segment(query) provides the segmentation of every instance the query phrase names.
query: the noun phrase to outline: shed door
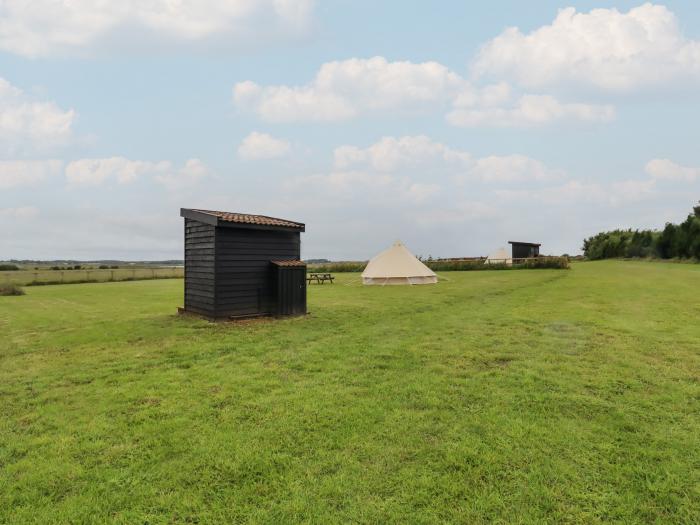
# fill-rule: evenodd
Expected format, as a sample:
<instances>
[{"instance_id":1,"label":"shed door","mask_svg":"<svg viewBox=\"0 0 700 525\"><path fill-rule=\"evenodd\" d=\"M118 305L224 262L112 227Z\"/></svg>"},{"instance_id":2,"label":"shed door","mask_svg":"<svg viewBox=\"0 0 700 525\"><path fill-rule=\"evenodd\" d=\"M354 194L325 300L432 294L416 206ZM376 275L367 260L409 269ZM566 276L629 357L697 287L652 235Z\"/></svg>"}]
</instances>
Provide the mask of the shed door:
<instances>
[{"instance_id":1,"label":"shed door","mask_svg":"<svg viewBox=\"0 0 700 525\"><path fill-rule=\"evenodd\" d=\"M278 284L277 295L277 311L278 315L304 315L306 312L306 271L305 267L289 267L279 266L277 270L277 280Z\"/></svg>"}]
</instances>

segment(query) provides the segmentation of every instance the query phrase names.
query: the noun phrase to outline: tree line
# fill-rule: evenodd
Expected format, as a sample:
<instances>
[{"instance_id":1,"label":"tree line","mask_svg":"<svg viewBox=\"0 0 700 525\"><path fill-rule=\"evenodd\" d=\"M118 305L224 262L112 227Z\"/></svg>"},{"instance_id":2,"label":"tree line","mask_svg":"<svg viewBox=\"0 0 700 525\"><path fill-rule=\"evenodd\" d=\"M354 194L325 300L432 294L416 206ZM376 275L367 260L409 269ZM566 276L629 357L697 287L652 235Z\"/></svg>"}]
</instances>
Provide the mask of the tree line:
<instances>
[{"instance_id":1,"label":"tree line","mask_svg":"<svg viewBox=\"0 0 700 525\"><path fill-rule=\"evenodd\" d=\"M600 259L626 257L646 257L668 259L676 258L681 259L700 259L700 202L687 217L685 221L679 224L667 223L663 230L616 230L600 233L584 240L583 251L586 257L593 260Z\"/></svg>"}]
</instances>

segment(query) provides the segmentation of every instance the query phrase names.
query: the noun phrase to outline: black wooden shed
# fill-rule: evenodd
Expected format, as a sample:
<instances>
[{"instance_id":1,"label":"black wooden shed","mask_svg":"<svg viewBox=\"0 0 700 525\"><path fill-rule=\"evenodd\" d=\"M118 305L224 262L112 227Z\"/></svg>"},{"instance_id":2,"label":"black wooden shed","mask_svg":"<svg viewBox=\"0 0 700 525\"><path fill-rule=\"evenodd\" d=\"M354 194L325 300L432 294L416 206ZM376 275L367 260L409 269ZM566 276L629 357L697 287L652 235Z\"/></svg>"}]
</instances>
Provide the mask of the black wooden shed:
<instances>
[{"instance_id":1,"label":"black wooden shed","mask_svg":"<svg viewBox=\"0 0 700 525\"><path fill-rule=\"evenodd\" d=\"M266 216L182 208L180 214L185 220L185 294L184 311L216 319L252 317L270 315L302 315L306 313L306 266L300 259L300 233L305 231L305 224Z\"/></svg>"},{"instance_id":2,"label":"black wooden shed","mask_svg":"<svg viewBox=\"0 0 700 525\"><path fill-rule=\"evenodd\" d=\"M512 245L512 258L517 259L537 257L539 256L539 251L541 244L535 243L512 241L507 242Z\"/></svg>"}]
</instances>

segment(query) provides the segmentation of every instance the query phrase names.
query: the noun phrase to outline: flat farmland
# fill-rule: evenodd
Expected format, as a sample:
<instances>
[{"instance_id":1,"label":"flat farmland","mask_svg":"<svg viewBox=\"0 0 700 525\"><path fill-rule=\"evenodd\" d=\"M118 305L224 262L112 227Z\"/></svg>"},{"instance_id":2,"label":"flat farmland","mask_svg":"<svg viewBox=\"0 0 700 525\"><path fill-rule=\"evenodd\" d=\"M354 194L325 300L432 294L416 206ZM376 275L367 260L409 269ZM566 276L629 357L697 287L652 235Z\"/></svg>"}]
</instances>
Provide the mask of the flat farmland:
<instances>
[{"instance_id":1,"label":"flat farmland","mask_svg":"<svg viewBox=\"0 0 700 525\"><path fill-rule=\"evenodd\" d=\"M174 314L182 303L183 283L181 279L30 287L24 297L0 297L0 523L576 523L699 523L700 514L700 265L606 261L572 264L572 269L440 273L441 282L434 286L362 287L358 274L337 274L336 285L309 286L309 315L302 318L215 324Z\"/></svg>"},{"instance_id":2,"label":"flat farmland","mask_svg":"<svg viewBox=\"0 0 700 525\"><path fill-rule=\"evenodd\" d=\"M92 282L99 282L175 278L184 277L184 267L154 267L152 268L132 268L61 270L53 270L42 268L34 270L0 271L0 284L5 283L16 284L22 286L36 284L58 284Z\"/></svg>"}]
</instances>

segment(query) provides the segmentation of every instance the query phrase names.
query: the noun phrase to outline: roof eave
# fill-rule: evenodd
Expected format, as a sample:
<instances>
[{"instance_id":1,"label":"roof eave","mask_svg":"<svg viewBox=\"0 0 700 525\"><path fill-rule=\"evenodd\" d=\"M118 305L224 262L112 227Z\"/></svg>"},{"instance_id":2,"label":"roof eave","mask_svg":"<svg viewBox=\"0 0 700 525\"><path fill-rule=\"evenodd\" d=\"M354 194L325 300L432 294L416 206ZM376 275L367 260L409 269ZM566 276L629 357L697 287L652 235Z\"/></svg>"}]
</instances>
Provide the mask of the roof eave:
<instances>
[{"instance_id":1,"label":"roof eave","mask_svg":"<svg viewBox=\"0 0 700 525\"><path fill-rule=\"evenodd\" d=\"M541 246L541 243L522 242L518 241L508 241L509 244L514 245L512 244L531 246L537 246L537 247Z\"/></svg>"},{"instance_id":2,"label":"roof eave","mask_svg":"<svg viewBox=\"0 0 700 525\"><path fill-rule=\"evenodd\" d=\"M181 217L192 219L202 223L221 227L266 230L291 231L296 232L305 232L305 224L299 223L295 226L273 225L265 225L250 223L234 222L224 220L217 216L203 211L185 208L181 208L180 213Z\"/></svg>"},{"instance_id":3,"label":"roof eave","mask_svg":"<svg viewBox=\"0 0 700 525\"><path fill-rule=\"evenodd\" d=\"M231 222L219 219L219 221L216 226L228 228L248 229L263 230L289 231L294 232L304 232L306 227L302 225L298 227L294 226L270 225L265 225L246 223Z\"/></svg>"},{"instance_id":4,"label":"roof eave","mask_svg":"<svg viewBox=\"0 0 700 525\"><path fill-rule=\"evenodd\" d=\"M195 220L202 223L211 225L216 226L218 225L218 217L211 214L204 213L193 209L181 208L180 213L181 217L190 219Z\"/></svg>"}]
</instances>

